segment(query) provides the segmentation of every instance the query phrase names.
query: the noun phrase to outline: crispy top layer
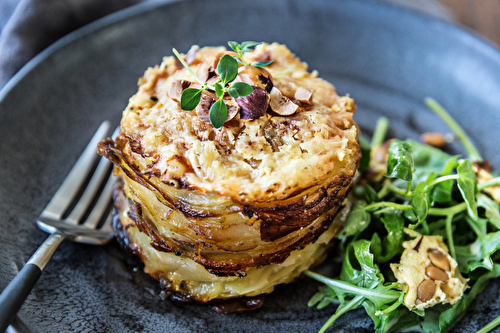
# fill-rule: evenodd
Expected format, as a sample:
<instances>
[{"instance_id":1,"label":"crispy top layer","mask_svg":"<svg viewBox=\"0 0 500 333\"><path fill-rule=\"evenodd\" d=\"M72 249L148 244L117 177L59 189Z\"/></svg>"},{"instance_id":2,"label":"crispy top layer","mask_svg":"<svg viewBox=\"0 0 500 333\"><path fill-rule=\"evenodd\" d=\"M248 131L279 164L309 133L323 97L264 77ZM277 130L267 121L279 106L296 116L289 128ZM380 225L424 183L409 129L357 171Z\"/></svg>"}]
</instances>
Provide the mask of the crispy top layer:
<instances>
[{"instance_id":1,"label":"crispy top layer","mask_svg":"<svg viewBox=\"0 0 500 333\"><path fill-rule=\"evenodd\" d=\"M129 160L144 173L159 178L165 183L197 190L205 193L212 192L241 203L274 201L281 200L297 195L318 184L329 183L335 176L342 175L349 177L354 175L359 158L358 129L352 118L355 108L353 100L348 96L338 97L333 85L318 77L316 71L308 72L307 66L291 53L286 46L277 44L262 44L250 53L245 53L245 61L274 60L266 69L273 75L274 86L292 100L299 86L313 91L312 104L302 105L300 111L290 116L280 116L271 111L260 119L244 121L237 116L218 129L201 121L195 111L182 111L177 99L170 97L172 85L180 80L194 81L188 71L182 67L174 57L165 57L161 65L148 69L138 83L140 89L130 100L122 118L121 127L122 133L128 142L124 152ZM190 66L195 72L203 60L213 63L216 58L225 48L206 47L198 50L190 61Z\"/></svg>"}]
</instances>

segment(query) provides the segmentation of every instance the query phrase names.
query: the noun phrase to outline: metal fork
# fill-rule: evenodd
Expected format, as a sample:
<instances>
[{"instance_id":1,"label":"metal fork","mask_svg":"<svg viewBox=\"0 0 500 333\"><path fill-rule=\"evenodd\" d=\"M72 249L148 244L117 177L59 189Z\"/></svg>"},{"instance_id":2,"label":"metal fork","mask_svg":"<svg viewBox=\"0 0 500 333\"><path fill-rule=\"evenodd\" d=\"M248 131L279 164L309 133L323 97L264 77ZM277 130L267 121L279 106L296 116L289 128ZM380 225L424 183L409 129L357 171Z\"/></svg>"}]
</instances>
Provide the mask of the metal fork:
<instances>
[{"instance_id":1,"label":"metal fork","mask_svg":"<svg viewBox=\"0 0 500 333\"><path fill-rule=\"evenodd\" d=\"M50 234L46 241L42 244L16 276L3 291L0 297L0 332L4 332L12 320L41 275L42 271L58 247L65 239L88 244L101 245L106 243L113 238L113 231L111 225L111 216L113 177L110 177L113 164L104 158L100 158L96 152L98 142L106 138L110 131L110 123L105 120L101 125L78 160L37 221L39 227Z\"/></svg>"}]
</instances>

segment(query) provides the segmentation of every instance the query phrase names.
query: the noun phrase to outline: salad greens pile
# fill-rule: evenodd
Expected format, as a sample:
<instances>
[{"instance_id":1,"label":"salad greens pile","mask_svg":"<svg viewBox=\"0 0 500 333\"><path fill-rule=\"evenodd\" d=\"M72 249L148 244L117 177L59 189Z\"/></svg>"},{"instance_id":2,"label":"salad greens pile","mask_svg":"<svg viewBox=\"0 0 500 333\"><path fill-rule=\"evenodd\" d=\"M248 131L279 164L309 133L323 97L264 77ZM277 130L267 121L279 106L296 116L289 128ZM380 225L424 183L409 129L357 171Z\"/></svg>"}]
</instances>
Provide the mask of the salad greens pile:
<instances>
[{"instance_id":1,"label":"salad greens pile","mask_svg":"<svg viewBox=\"0 0 500 333\"><path fill-rule=\"evenodd\" d=\"M391 140L384 143L388 122L386 118L380 118L371 141L360 138L363 155L359 170L359 175L351 191L354 203L342 231L338 236L338 254L342 260L340 275L335 278L329 278L309 270L304 274L324 284L307 304L321 309L332 304L337 304L335 312L323 326L321 332L334 325L336 319L348 311L362 307L373 320L377 332L386 332L418 327L426 333L444 332L456 322L475 298L488 284L490 280L500 276L500 212L499 203L484 191L500 185L500 177L494 175L489 181L478 181L477 172L485 163L467 135L440 105L432 99L426 99L427 105L444 120L464 146L468 157L452 156L439 149L411 140ZM422 235L439 235L448 247L449 253L457 262L461 274L469 279L468 288L456 304L439 304L420 311L410 311L403 304L406 289L405 285L397 282L389 267L389 263L398 263L403 250L402 243L411 238L404 232L405 228L416 231ZM500 324L500 317L478 332L487 332Z\"/></svg>"}]
</instances>

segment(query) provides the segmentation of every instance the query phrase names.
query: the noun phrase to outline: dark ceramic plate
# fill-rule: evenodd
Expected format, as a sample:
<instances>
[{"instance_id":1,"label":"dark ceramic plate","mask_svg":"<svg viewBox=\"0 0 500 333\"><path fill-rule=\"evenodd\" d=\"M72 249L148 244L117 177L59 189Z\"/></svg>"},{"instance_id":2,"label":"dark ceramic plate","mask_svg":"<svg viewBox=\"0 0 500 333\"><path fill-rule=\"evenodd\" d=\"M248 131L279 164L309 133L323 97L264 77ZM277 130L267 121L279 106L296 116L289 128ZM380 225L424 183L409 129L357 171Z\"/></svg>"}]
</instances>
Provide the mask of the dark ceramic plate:
<instances>
[{"instance_id":1,"label":"dark ceramic plate","mask_svg":"<svg viewBox=\"0 0 500 333\"><path fill-rule=\"evenodd\" d=\"M0 227L0 288L4 288L47 236L37 228L34 222L68 172L101 121L108 118L117 124L129 97L135 92L137 79L147 67L155 65L175 47L184 52L192 45L225 45L228 40L278 41L285 44L322 76L335 84L340 94L351 93L358 105L356 118L363 130L369 134L377 118L384 115L391 120L391 136L416 138L424 131L446 131L445 125L423 105L424 98L430 95L442 103L467 130L481 151L496 166L500 165L498 150L500 117L500 53L495 48L467 32L443 22L396 7L372 1L290 0L212 0L172 2L163 4L144 4L106 18L65 38L36 58L13 79L0 94ZM36 332L53 332L316 332L327 319L333 309L318 310L307 308L307 302L319 286L307 278L291 285L278 287L259 310L239 315L221 316L205 306L172 303L161 299L159 288L123 256L116 243L103 247L92 247L67 242L61 246L19 313L19 321ZM500 284L496 281L473 304L469 312L455 327L454 332L472 332L483 326L500 313ZM360 310L341 317L332 332L373 332L371 320Z\"/></svg>"}]
</instances>

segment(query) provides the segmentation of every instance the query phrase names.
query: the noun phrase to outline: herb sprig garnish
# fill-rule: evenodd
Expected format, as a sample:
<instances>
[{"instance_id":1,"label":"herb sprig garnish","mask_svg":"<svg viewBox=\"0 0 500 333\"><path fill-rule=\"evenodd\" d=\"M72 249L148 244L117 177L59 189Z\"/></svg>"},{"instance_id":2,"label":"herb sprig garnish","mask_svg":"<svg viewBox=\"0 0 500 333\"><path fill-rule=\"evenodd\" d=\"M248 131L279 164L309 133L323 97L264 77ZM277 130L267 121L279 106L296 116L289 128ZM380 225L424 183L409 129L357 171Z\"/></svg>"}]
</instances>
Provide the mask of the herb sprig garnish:
<instances>
[{"instance_id":1,"label":"herb sprig garnish","mask_svg":"<svg viewBox=\"0 0 500 333\"><path fill-rule=\"evenodd\" d=\"M261 67L265 67L274 61L259 61L251 65L243 59L243 53L251 51L251 48L261 44L262 43L249 41L239 44L233 41L227 43L238 54L234 55L225 54L221 57L218 63L216 71L219 76L218 80L213 83L204 82L194 73L175 48L173 50L175 55L181 63L189 72L202 88L186 88L182 93L180 103L181 109L188 111L194 110L200 102L202 93L207 90L214 91L217 99L211 106L209 112L210 123L216 128L221 128L226 121L228 114L228 107L223 98L226 93L235 98L249 96L253 91L252 85L242 82L233 82L238 74L238 65Z\"/></svg>"},{"instance_id":2,"label":"herb sprig garnish","mask_svg":"<svg viewBox=\"0 0 500 333\"><path fill-rule=\"evenodd\" d=\"M363 306L374 322L377 333L401 330L416 326L428 333L445 332L463 314L474 299L487 285L489 280L500 277L500 211L499 202L481 191L500 184L500 176L479 184L474 169L480 165L472 163L482 158L466 134L434 100L427 99L426 104L447 123L455 134L463 142L469 158L459 159L433 147L411 140L393 140L387 151L386 177L380 181L366 178L364 183L354 184L351 192L355 197L354 204L342 230L338 236L340 242L339 249L343 262L339 277L332 279L307 270L306 275L324 284L309 302L309 306L324 307L333 303L339 304L335 312L319 332L323 332L346 312ZM450 255L457 261L460 272L469 276L469 288L456 304L435 305L422 311L409 311L403 304L404 290L398 289L396 284L389 282L394 277L385 273L389 263L397 263L403 250L402 243L408 239L403 232L405 228L412 229L423 235L439 235L448 246ZM381 148L387 129L387 119L383 118L377 125L372 141L364 140L364 153L367 158ZM479 332L485 333L500 324L500 316Z\"/></svg>"},{"instance_id":3,"label":"herb sprig garnish","mask_svg":"<svg viewBox=\"0 0 500 333\"><path fill-rule=\"evenodd\" d=\"M243 59L243 54L247 52L250 52L252 50L250 48L257 46L261 44L260 42L255 42L249 41L243 42L239 45L238 43L233 41L229 41L228 44L237 54L236 56L233 56L239 64L245 66L264 67L273 63L273 60L267 61L259 61L255 63L251 64L245 61L244 57Z\"/></svg>"}]
</instances>

